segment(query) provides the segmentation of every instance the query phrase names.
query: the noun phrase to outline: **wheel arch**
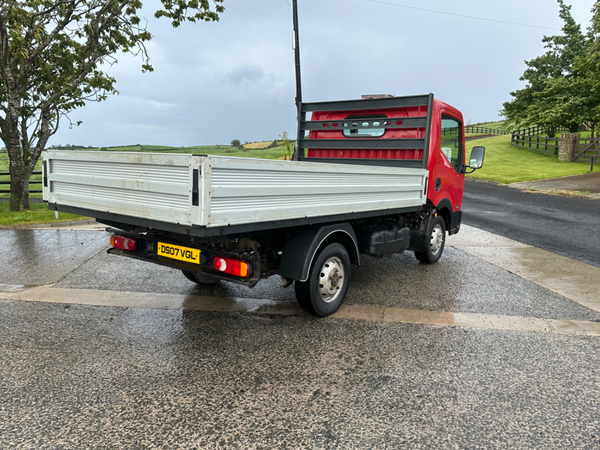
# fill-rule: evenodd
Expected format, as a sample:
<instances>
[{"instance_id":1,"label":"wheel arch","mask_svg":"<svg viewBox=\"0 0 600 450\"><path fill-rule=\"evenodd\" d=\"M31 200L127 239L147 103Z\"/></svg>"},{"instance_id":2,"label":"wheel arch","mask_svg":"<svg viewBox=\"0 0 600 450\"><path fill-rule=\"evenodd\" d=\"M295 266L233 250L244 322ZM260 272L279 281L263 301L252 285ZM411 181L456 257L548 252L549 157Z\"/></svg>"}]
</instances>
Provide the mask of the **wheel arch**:
<instances>
[{"instance_id":1,"label":"wheel arch","mask_svg":"<svg viewBox=\"0 0 600 450\"><path fill-rule=\"evenodd\" d=\"M285 244L278 270L278 273L283 276L294 280L305 281L308 279L310 269L317 255L322 248L332 243L339 243L346 248L352 264L360 264L360 259L357 240L352 226L348 223L340 223L329 225L318 225L300 228L290 235Z\"/></svg>"},{"instance_id":2,"label":"wheel arch","mask_svg":"<svg viewBox=\"0 0 600 450\"><path fill-rule=\"evenodd\" d=\"M455 211L451 202L448 198L442 198L435 207L439 215L443 217L446 224L446 229L450 235L456 234L459 230L461 224L462 218L462 211Z\"/></svg>"},{"instance_id":3,"label":"wheel arch","mask_svg":"<svg viewBox=\"0 0 600 450\"><path fill-rule=\"evenodd\" d=\"M449 229L451 222L451 215L453 210L452 205L449 199L445 198L441 199L436 206L437 213L443 217L446 223L446 228Z\"/></svg>"}]
</instances>

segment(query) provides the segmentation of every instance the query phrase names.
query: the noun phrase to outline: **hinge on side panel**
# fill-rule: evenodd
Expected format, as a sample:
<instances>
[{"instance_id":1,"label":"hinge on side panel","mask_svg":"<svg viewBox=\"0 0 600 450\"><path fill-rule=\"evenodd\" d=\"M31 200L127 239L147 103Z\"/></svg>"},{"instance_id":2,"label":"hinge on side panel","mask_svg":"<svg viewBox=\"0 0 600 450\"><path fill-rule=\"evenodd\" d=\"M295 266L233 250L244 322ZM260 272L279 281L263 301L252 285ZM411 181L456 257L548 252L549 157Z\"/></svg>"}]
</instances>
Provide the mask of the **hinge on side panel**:
<instances>
[{"instance_id":1,"label":"hinge on side panel","mask_svg":"<svg viewBox=\"0 0 600 450\"><path fill-rule=\"evenodd\" d=\"M192 205L195 206L199 206L199 177L200 173L198 169L193 169L192 191Z\"/></svg>"},{"instance_id":2,"label":"hinge on side panel","mask_svg":"<svg viewBox=\"0 0 600 450\"><path fill-rule=\"evenodd\" d=\"M43 173L43 185L44 187L48 187L48 180L47 165L47 161L43 161L42 163Z\"/></svg>"}]
</instances>

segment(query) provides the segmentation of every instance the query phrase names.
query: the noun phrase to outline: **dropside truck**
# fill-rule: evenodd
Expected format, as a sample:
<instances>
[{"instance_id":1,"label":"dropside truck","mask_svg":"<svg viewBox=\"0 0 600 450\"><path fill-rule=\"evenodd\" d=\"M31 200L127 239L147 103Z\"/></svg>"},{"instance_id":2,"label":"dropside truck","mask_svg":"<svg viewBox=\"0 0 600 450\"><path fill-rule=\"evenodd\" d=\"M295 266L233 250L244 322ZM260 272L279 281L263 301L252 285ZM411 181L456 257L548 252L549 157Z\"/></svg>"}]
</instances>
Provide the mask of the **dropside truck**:
<instances>
[{"instance_id":1,"label":"dropside truck","mask_svg":"<svg viewBox=\"0 0 600 450\"><path fill-rule=\"evenodd\" d=\"M280 275L286 288L293 284L298 303L306 311L318 316L329 316L341 306L350 284L352 264L360 264L362 257L384 258L410 250L421 263L431 264L440 260L447 235L459 232L465 173L482 166L485 149L477 146L466 161L463 119L460 111L430 95L379 98L300 104L297 143L293 161L201 155L47 150L43 154L43 197L50 209L93 217L112 231L110 254L143 260L179 269L193 283L210 284L225 280L253 287L263 278Z\"/></svg>"}]
</instances>

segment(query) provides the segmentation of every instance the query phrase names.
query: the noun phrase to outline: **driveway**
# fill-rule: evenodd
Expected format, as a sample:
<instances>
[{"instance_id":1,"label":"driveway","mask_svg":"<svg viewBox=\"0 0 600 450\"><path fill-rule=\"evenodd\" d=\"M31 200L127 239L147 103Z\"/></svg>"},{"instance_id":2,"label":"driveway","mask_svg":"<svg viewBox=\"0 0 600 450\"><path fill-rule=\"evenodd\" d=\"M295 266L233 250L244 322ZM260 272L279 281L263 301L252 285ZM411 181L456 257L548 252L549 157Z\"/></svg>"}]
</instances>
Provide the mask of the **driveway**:
<instances>
[{"instance_id":1,"label":"driveway","mask_svg":"<svg viewBox=\"0 0 600 450\"><path fill-rule=\"evenodd\" d=\"M600 199L600 171L590 173L565 177L516 183L509 185L520 189L560 193L574 193Z\"/></svg>"},{"instance_id":2,"label":"driveway","mask_svg":"<svg viewBox=\"0 0 600 450\"><path fill-rule=\"evenodd\" d=\"M214 286L195 286L176 270L105 254L107 232L91 230L36 230L0 231L4 244L24 257L23 267L44 267L42 256L49 255L52 268L41 272L0 271L0 448L44 449L129 448L263 448L536 448L598 448L599 442L600 372L600 268L465 225L460 234L450 237L444 257L436 265L420 265L410 253L385 260L366 259L361 267L354 267L348 300L337 314L321 320L304 314L276 276L260 282L254 290L224 282ZM52 256L57 245L65 246L60 258Z\"/></svg>"}]
</instances>

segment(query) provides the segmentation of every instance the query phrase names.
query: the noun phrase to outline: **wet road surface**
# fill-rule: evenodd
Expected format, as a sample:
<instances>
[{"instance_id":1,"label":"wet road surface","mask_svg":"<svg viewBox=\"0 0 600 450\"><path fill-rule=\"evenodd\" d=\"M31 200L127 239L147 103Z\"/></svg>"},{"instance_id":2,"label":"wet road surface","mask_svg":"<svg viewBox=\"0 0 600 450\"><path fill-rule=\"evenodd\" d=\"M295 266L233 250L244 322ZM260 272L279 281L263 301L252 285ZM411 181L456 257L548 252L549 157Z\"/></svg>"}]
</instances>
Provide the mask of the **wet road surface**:
<instances>
[{"instance_id":1,"label":"wet road surface","mask_svg":"<svg viewBox=\"0 0 600 450\"><path fill-rule=\"evenodd\" d=\"M68 231L56 229L50 230L13 229L15 230L0 230L1 268L0 283L8 281L12 284L38 285L56 282L65 275L76 268L99 251L107 247L107 242L105 234L86 230Z\"/></svg>"},{"instance_id":2,"label":"wet road surface","mask_svg":"<svg viewBox=\"0 0 600 450\"><path fill-rule=\"evenodd\" d=\"M528 192L508 186L498 185L494 183L466 180L463 204L463 220L465 224L480 228L548 251L600 267L600 199L575 198L543 193ZM568 186L562 178L560 183L555 180L546 180L563 189ZM600 187L593 184L588 176L596 174L587 174L591 189ZM569 179L576 177L565 177Z\"/></svg>"},{"instance_id":3,"label":"wet road surface","mask_svg":"<svg viewBox=\"0 0 600 450\"><path fill-rule=\"evenodd\" d=\"M366 259L362 267L354 267L347 303L331 318L317 319L303 313L276 277L261 281L255 290L222 282L215 286L195 286L175 270L104 254L108 234L100 231L26 230L21 234L0 233L4 248L16 246L24 250L10 262L28 268L27 254L38 260L48 253L50 263L24 274L3 264L0 279L0 448L416 448L600 448L600 268L472 228L467 227L449 239L444 257L435 266L420 265L409 253L386 260ZM58 257L53 243L69 243Z\"/></svg>"},{"instance_id":4,"label":"wet road surface","mask_svg":"<svg viewBox=\"0 0 600 450\"><path fill-rule=\"evenodd\" d=\"M577 192L595 198L599 198L600 190L600 172L591 172L585 174L549 179L524 182L517 183L513 183L511 187L517 187L521 189L535 190L551 192Z\"/></svg>"}]
</instances>

